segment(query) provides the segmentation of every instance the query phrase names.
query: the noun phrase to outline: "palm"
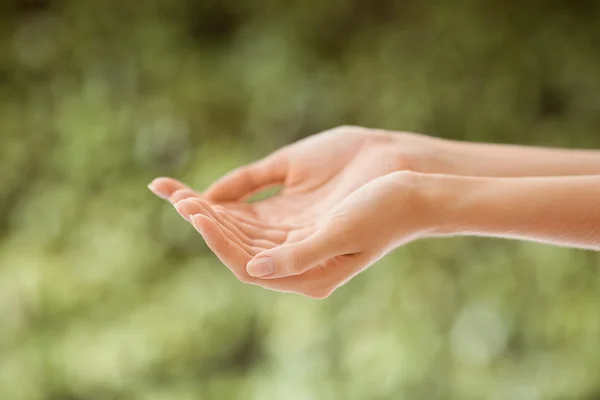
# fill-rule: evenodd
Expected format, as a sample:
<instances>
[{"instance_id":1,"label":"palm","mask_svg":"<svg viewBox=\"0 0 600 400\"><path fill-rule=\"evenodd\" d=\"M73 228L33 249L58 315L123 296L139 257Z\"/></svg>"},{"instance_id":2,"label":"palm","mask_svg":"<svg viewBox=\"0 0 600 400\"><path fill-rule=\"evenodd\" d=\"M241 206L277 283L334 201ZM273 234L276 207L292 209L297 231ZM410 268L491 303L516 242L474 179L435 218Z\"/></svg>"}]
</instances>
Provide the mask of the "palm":
<instances>
[{"instance_id":1,"label":"palm","mask_svg":"<svg viewBox=\"0 0 600 400\"><path fill-rule=\"evenodd\" d=\"M324 297L367 267L398 243L413 239L420 229L417 216L429 214L425 212L415 212L414 201L410 201L411 182L397 178L392 174L372 181L352 193L339 203L323 209L323 214L304 226L293 227L283 224L265 224L222 205L212 205L198 198L189 198L176 204L176 208L183 216L192 221L205 239L208 245L222 261L240 280L276 290L298 292L314 297ZM266 279L258 279L247 275L246 266L254 257L267 255L276 259L281 270ZM403 221L403 229L399 230L395 225L398 220Z\"/></svg>"},{"instance_id":2,"label":"palm","mask_svg":"<svg viewBox=\"0 0 600 400\"><path fill-rule=\"evenodd\" d=\"M406 168L405 159L397 147L391 145L391 137L384 132L354 128L337 128L308 138L283 148L257 163L239 169L229 174L212 185L201 197L213 203L221 204L238 216L257 223L269 225L284 226L292 230L290 237L303 236L304 228L313 224L331 208L361 186L380 176ZM283 184L283 189L275 196L262 201L250 203L244 201L248 196L269 186ZM201 195L186 190L174 194L174 201Z\"/></svg>"},{"instance_id":3,"label":"palm","mask_svg":"<svg viewBox=\"0 0 600 400\"><path fill-rule=\"evenodd\" d=\"M283 189L279 194L263 201L249 204L246 211L252 213L258 220L269 222L297 223L301 224L312 221L317 217L324 215L330 208L363 185L380 176L385 175L401 168L402 159L395 149L390 149L387 136L375 134L362 135L349 132L341 131L337 132L329 132L306 139L283 151L282 155L287 160L288 170Z\"/></svg>"},{"instance_id":4,"label":"palm","mask_svg":"<svg viewBox=\"0 0 600 400\"><path fill-rule=\"evenodd\" d=\"M385 232L378 232L385 222L371 213L381 207L382 180L376 179L395 171L410 169L413 160L420 160L420 152L397 145L393 136L381 131L358 128L337 128L308 138L281 149L257 162L233 171L213 184L203 193L195 192L176 180L165 178L156 179L149 187L158 195L173 202L181 215L192 222L205 239L208 245L240 280L277 290L296 292L322 298L378 258L386 247L369 243ZM257 257L274 252L297 262L303 258L288 255L304 248L304 267L289 270L270 279L261 279L250 276L246 270L246 264ZM273 185L282 185L283 189L277 195L258 202L245 201L253 194ZM375 180L378 184L365 185Z\"/></svg>"},{"instance_id":5,"label":"palm","mask_svg":"<svg viewBox=\"0 0 600 400\"><path fill-rule=\"evenodd\" d=\"M242 282L261 286L276 291L301 293L310 297L321 298L328 296L333 290L359 271L365 263L365 258L341 255L330 259L323 263L321 268L314 268L297 275L265 280L248 275L246 268L247 264L255 257L263 252L277 248L281 249L299 242L304 239L309 239L315 237L318 230L315 225L298 228L290 228L282 225L265 228L254 220L246 221L242 218L236 218L227 208L220 206L215 207L198 198L190 198L177 203L177 210L185 217L192 220L194 225L202 235L209 247L215 254L231 271ZM342 263L353 268L335 268L336 265ZM288 241L295 236L296 240Z\"/></svg>"}]
</instances>

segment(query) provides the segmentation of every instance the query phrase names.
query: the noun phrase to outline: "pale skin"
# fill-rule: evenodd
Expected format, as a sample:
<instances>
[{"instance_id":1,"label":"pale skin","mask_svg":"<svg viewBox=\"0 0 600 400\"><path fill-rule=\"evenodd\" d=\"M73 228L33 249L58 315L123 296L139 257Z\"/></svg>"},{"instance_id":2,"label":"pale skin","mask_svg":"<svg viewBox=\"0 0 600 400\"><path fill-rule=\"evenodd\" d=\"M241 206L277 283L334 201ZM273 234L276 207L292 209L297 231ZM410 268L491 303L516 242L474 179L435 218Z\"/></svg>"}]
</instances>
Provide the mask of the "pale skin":
<instances>
[{"instance_id":1,"label":"pale skin","mask_svg":"<svg viewBox=\"0 0 600 400\"><path fill-rule=\"evenodd\" d=\"M448 141L418 134L353 127L340 127L310 137L283 148L261 160L231 172L200 193L171 178L158 178L148 186L155 194L170 201L181 215L195 227L218 258L243 282L278 291L299 293L312 298L324 298L379 259L397 247L415 240L430 237L468 235L516 239L589 249L600 250L600 151L570 150ZM283 189L276 195L263 201L248 203L247 197L272 185L282 185Z\"/></svg>"}]
</instances>

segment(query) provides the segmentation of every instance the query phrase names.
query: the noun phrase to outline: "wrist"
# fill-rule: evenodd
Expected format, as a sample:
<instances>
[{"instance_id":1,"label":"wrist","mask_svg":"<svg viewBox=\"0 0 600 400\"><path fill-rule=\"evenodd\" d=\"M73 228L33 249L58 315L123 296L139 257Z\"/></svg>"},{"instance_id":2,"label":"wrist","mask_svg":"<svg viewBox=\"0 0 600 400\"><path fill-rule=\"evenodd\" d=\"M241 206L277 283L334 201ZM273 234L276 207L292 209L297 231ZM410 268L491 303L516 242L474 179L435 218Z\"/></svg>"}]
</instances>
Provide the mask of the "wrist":
<instances>
[{"instance_id":1,"label":"wrist","mask_svg":"<svg viewBox=\"0 0 600 400\"><path fill-rule=\"evenodd\" d=\"M436 174L419 174L418 179L417 191L423 209L427 216L425 222L426 236L443 236L458 235L468 229L469 220L472 215L479 213L478 206L478 189L482 184L482 179L452 175Z\"/></svg>"},{"instance_id":2,"label":"wrist","mask_svg":"<svg viewBox=\"0 0 600 400\"><path fill-rule=\"evenodd\" d=\"M462 143L446 139L433 137L417 133L407 132L390 132L390 137L399 159L401 159L406 168L413 171L432 174L457 174L459 166L465 163L464 151L461 148Z\"/></svg>"},{"instance_id":3,"label":"wrist","mask_svg":"<svg viewBox=\"0 0 600 400\"><path fill-rule=\"evenodd\" d=\"M522 197L521 193L528 185L527 181L519 179L476 177L453 175L430 175L425 179L430 183L422 186L426 189L424 197L429 202L434 221L431 230L433 236L475 235L480 236L503 236L510 232L516 231L522 222L531 216L534 207L542 205L536 201L535 196Z\"/></svg>"},{"instance_id":4,"label":"wrist","mask_svg":"<svg viewBox=\"0 0 600 400\"><path fill-rule=\"evenodd\" d=\"M457 229L456 216L462 202L460 198L461 189L460 178L452 175L432 174L410 171L400 171L387 176L393 180L389 192L392 198L391 209L398 208L398 203L402 205L398 211L398 218L392 217L395 226L400 226L402 233L407 225L412 225L415 236L422 238L447 235L454 233ZM406 209L410 210L409 222L407 219ZM388 215L394 215L393 211Z\"/></svg>"},{"instance_id":5,"label":"wrist","mask_svg":"<svg viewBox=\"0 0 600 400\"><path fill-rule=\"evenodd\" d=\"M496 190L497 178L478 178L439 174L432 174L410 171L400 171L389 175L385 178L386 200L381 203L382 209L388 210L385 213L387 223L391 223L396 231L394 235L396 243L406 242L408 230L412 239L470 234L494 228L486 225L494 218L494 214L505 208L504 202L497 199L501 192Z\"/></svg>"}]
</instances>

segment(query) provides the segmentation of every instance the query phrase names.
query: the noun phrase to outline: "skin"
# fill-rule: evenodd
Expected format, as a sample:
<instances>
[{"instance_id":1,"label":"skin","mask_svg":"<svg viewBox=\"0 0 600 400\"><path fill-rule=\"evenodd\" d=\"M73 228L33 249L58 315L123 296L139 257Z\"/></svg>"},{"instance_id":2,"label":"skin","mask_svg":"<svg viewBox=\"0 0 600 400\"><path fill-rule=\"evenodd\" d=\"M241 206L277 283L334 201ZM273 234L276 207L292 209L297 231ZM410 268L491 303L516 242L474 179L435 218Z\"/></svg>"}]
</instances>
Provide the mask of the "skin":
<instances>
[{"instance_id":1,"label":"skin","mask_svg":"<svg viewBox=\"0 0 600 400\"><path fill-rule=\"evenodd\" d=\"M281 149L257 162L233 171L217 181L202 193L195 192L180 182L169 178L159 178L148 186L155 194L172 202L179 213L197 229L213 252L241 281L278 291L299 293L312 298L324 298L396 247L417 239L436 236L474 235L510 238L592 249L600 249L600 207L595 199L600 199L600 152L552 149L446 141L417 134L392 132L354 127L340 127L308 138ZM273 185L283 185L284 189L275 196L259 202L249 203L245 201L251 194Z\"/></svg>"}]
</instances>

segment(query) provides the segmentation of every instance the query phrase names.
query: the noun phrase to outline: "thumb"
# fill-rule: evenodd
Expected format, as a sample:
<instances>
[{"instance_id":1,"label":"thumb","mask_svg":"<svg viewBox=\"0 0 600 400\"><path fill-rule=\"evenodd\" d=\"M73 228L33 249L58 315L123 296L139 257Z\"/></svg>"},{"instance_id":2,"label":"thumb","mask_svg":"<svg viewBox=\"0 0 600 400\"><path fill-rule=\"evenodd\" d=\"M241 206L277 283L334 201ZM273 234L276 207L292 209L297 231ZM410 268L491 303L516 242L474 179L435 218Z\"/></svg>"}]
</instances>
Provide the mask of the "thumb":
<instances>
[{"instance_id":1,"label":"thumb","mask_svg":"<svg viewBox=\"0 0 600 400\"><path fill-rule=\"evenodd\" d=\"M268 279L277 278L294 275L298 275L332 258L345 254L342 240L334 234L324 232L317 233L303 240L296 243L283 245L261 252L248 262L246 268L249 275Z\"/></svg>"},{"instance_id":2,"label":"thumb","mask_svg":"<svg viewBox=\"0 0 600 400\"><path fill-rule=\"evenodd\" d=\"M287 163L281 152L276 152L261 160L236 169L214 182L204 193L207 198L216 202L239 201L271 185L283 184L287 174Z\"/></svg>"}]
</instances>

